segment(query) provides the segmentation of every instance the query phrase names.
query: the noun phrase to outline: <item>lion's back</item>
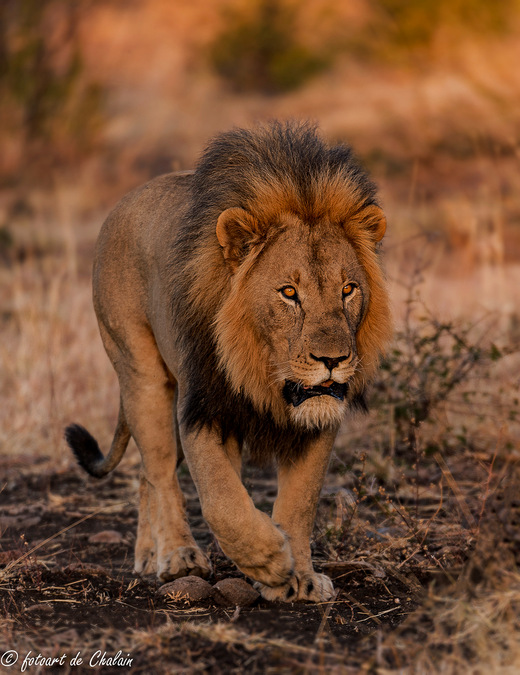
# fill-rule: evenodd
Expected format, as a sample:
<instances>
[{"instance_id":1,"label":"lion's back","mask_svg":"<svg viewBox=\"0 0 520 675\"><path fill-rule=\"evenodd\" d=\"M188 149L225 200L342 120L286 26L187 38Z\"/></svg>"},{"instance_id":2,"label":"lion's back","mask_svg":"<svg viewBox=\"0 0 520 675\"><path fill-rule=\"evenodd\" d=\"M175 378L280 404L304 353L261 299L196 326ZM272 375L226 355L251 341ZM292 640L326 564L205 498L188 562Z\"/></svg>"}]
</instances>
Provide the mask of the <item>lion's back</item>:
<instances>
[{"instance_id":1,"label":"lion's back","mask_svg":"<svg viewBox=\"0 0 520 675\"><path fill-rule=\"evenodd\" d=\"M176 227L187 204L193 172L188 171L161 175L136 188L123 197L109 214L101 229L96 246L96 259L105 257L107 247L111 255L128 251L135 246L140 253L152 252L159 243L164 248L175 235Z\"/></svg>"},{"instance_id":2,"label":"lion's back","mask_svg":"<svg viewBox=\"0 0 520 675\"><path fill-rule=\"evenodd\" d=\"M103 224L96 245L93 272L93 295L96 312L101 322L113 321L119 314L131 313L134 317L141 312L142 316L149 314L148 299L154 295L149 287L161 285L158 276L168 267L170 253L178 228L188 204L192 172L180 172L162 175L135 189L123 197L110 213Z\"/></svg>"}]
</instances>

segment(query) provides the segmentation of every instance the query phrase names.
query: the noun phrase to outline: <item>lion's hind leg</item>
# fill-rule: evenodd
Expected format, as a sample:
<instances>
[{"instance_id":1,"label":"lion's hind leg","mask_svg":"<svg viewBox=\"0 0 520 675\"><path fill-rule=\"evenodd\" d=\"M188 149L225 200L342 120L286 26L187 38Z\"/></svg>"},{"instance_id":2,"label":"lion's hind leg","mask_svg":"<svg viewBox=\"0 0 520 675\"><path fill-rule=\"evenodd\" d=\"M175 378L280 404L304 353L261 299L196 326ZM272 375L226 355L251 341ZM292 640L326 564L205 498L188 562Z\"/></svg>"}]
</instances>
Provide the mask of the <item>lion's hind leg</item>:
<instances>
[{"instance_id":1,"label":"lion's hind leg","mask_svg":"<svg viewBox=\"0 0 520 675\"><path fill-rule=\"evenodd\" d=\"M139 512L137 532L135 548L134 573L141 575L155 574L157 571L156 548L152 533L148 494L149 488L144 472L141 472L139 494Z\"/></svg>"},{"instance_id":2,"label":"lion's hind leg","mask_svg":"<svg viewBox=\"0 0 520 675\"><path fill-rule=\"evenodd\" d=\"M101 330L105 345L119 378L122 405L129 430L136 443L142 457L142 473L140 491L139 521L135 552L135 571L142 574L156 572L158 579L163 582L191 574L206 577L212 569L209 562L194 540L188 524L185 512L185 503L176 474L178 456L174 420L174 397L176 384L169 375L150 331L134 327L133 333L125 335L124 354L121 353L121 346L114 343L105 330Z\"/></svg>"},{"instance_id":3,"label":"lion's hind leg","mask_svg":"<svg viewBox=\"0 0 520 675\"><path fill-rule=\"evenodd\" d=\"M131 430L142 457L142 470L138 535L136 543L136 570L144 572L155 571L160 581L167 581L187 575L207 576L211 570L209 562L195 542L189 528L185 512L185 503L176 474L177 456L173 420L173 392L169 382L139 382L132 376L133 383L123 399ZM151 539L154 543L155 557L150 547Z\"/></svg>"}]
</instances>

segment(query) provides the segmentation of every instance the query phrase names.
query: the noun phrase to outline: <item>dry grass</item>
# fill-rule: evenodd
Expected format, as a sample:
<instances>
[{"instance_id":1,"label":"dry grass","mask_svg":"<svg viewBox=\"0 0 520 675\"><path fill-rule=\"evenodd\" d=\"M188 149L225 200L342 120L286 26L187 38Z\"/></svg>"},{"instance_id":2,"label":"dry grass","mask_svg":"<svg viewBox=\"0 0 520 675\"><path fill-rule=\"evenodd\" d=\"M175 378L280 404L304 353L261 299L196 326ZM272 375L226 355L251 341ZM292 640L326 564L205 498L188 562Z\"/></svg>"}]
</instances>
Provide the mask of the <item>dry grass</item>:
<instances>
[{"instance_id":1,"label":"dry grass","mask_svg":"<svg viewBox=\"0 0 520 675\"><path fill-rule=\"evenodd\" d=\"M476 545L463 574L450 584L431 585L421 608L407 618L395 633L389 635L381 645L377 658L381 673L395 672L396 665L402 673L469 673L476 675L488 673L516 673L520 662L520 576L518 568L518 550L515 559L514 548L504 542L517 526L512 518L508 523L502 512L501 517L488 515L480 524ZM511 490L519 479L518 466L508 481Z\"/></svg>"},{"instance_id":2,"label":"dry grass","mask_svg":"<svg viewBox=\"0 0 520 675\"><path fill-rule=\"evenodd\" d=\"M107 441L113 422L113 411L118 398L117 382L102 348L92 307L90 281L90 270L93 242L98 225L76 230L74 226L75 215L67 214L61 221L59 212L50 221L42 217L25 228L30 231L23 233L27 241L17 241L13 252L14 259L0 269L0 282L2 311L1 322L0 368L3 376L0 385L0 393L3 403L0 413L0 444L2 452L16 456L45 455L59 463L68 463L69 457L63 454L62 429L68 420L87 416L94 429Z\"/></svg>"}]
</instances>

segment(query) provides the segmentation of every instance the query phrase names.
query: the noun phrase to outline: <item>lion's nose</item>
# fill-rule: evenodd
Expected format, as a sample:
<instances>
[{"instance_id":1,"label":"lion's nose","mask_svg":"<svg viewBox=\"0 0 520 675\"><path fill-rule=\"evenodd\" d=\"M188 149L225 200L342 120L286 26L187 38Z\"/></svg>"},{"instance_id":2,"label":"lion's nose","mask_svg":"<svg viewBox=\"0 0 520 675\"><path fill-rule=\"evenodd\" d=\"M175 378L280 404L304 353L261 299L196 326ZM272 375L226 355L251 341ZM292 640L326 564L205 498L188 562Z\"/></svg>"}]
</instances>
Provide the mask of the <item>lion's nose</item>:
<instances>
[{"instance_id":1,"label":"lion's nose","mask_svg":"<svg viewBox=\"0 0 520 675\"><path fill-rule=\"evenodd\" d=\"M315 360L323 362L330 371L331 371L341 363L349 358L349 355L345 355L337 357L320 356L316 356L311 353L310 356Z\"/></svg>"}]
</instances>

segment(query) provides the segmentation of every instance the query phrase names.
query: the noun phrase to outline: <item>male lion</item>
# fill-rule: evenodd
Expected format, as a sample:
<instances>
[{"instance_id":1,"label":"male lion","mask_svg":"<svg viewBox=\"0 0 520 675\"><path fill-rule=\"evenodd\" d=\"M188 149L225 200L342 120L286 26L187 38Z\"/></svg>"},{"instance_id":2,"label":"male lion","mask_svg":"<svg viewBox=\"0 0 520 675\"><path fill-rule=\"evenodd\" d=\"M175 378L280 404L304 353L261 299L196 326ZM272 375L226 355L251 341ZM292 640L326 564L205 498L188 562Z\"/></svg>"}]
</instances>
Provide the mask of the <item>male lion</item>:
<instances>
[{"instance_id":1,"label":"male lion","mask_svg":"<svg viewBox=\"0 0 520 675\"><path fill-rule=\"evenodd\" d=\"M339 423L347 409L363 406L363 392L390 335L389 302L377 249L387 227L372 184L345 146L328 148L309 124L273 123L253 130L238 129L218 136L207 148L194 173L162 175L127 195L106 219L98 239L93 274L93 297L103 343L119 378L121 397L118 424L109 454L105 459L93 437L79 425L68 426L65 436L80 465L94 477L103 477L118 464L132 435L142 455L139 519L135 555L136 573L156 573L161 582L190 574L207 576L211 564L192 538L175 469L184 456L197 489L204 516L224 551L270 600L326 600L334 596L330 578L313 570L309 545L319 495ZM271 517L256 509L241 481L241 453L246 448L253 461L275 460L278 472L278 493Z\"/></svg>"}]
</instances>

